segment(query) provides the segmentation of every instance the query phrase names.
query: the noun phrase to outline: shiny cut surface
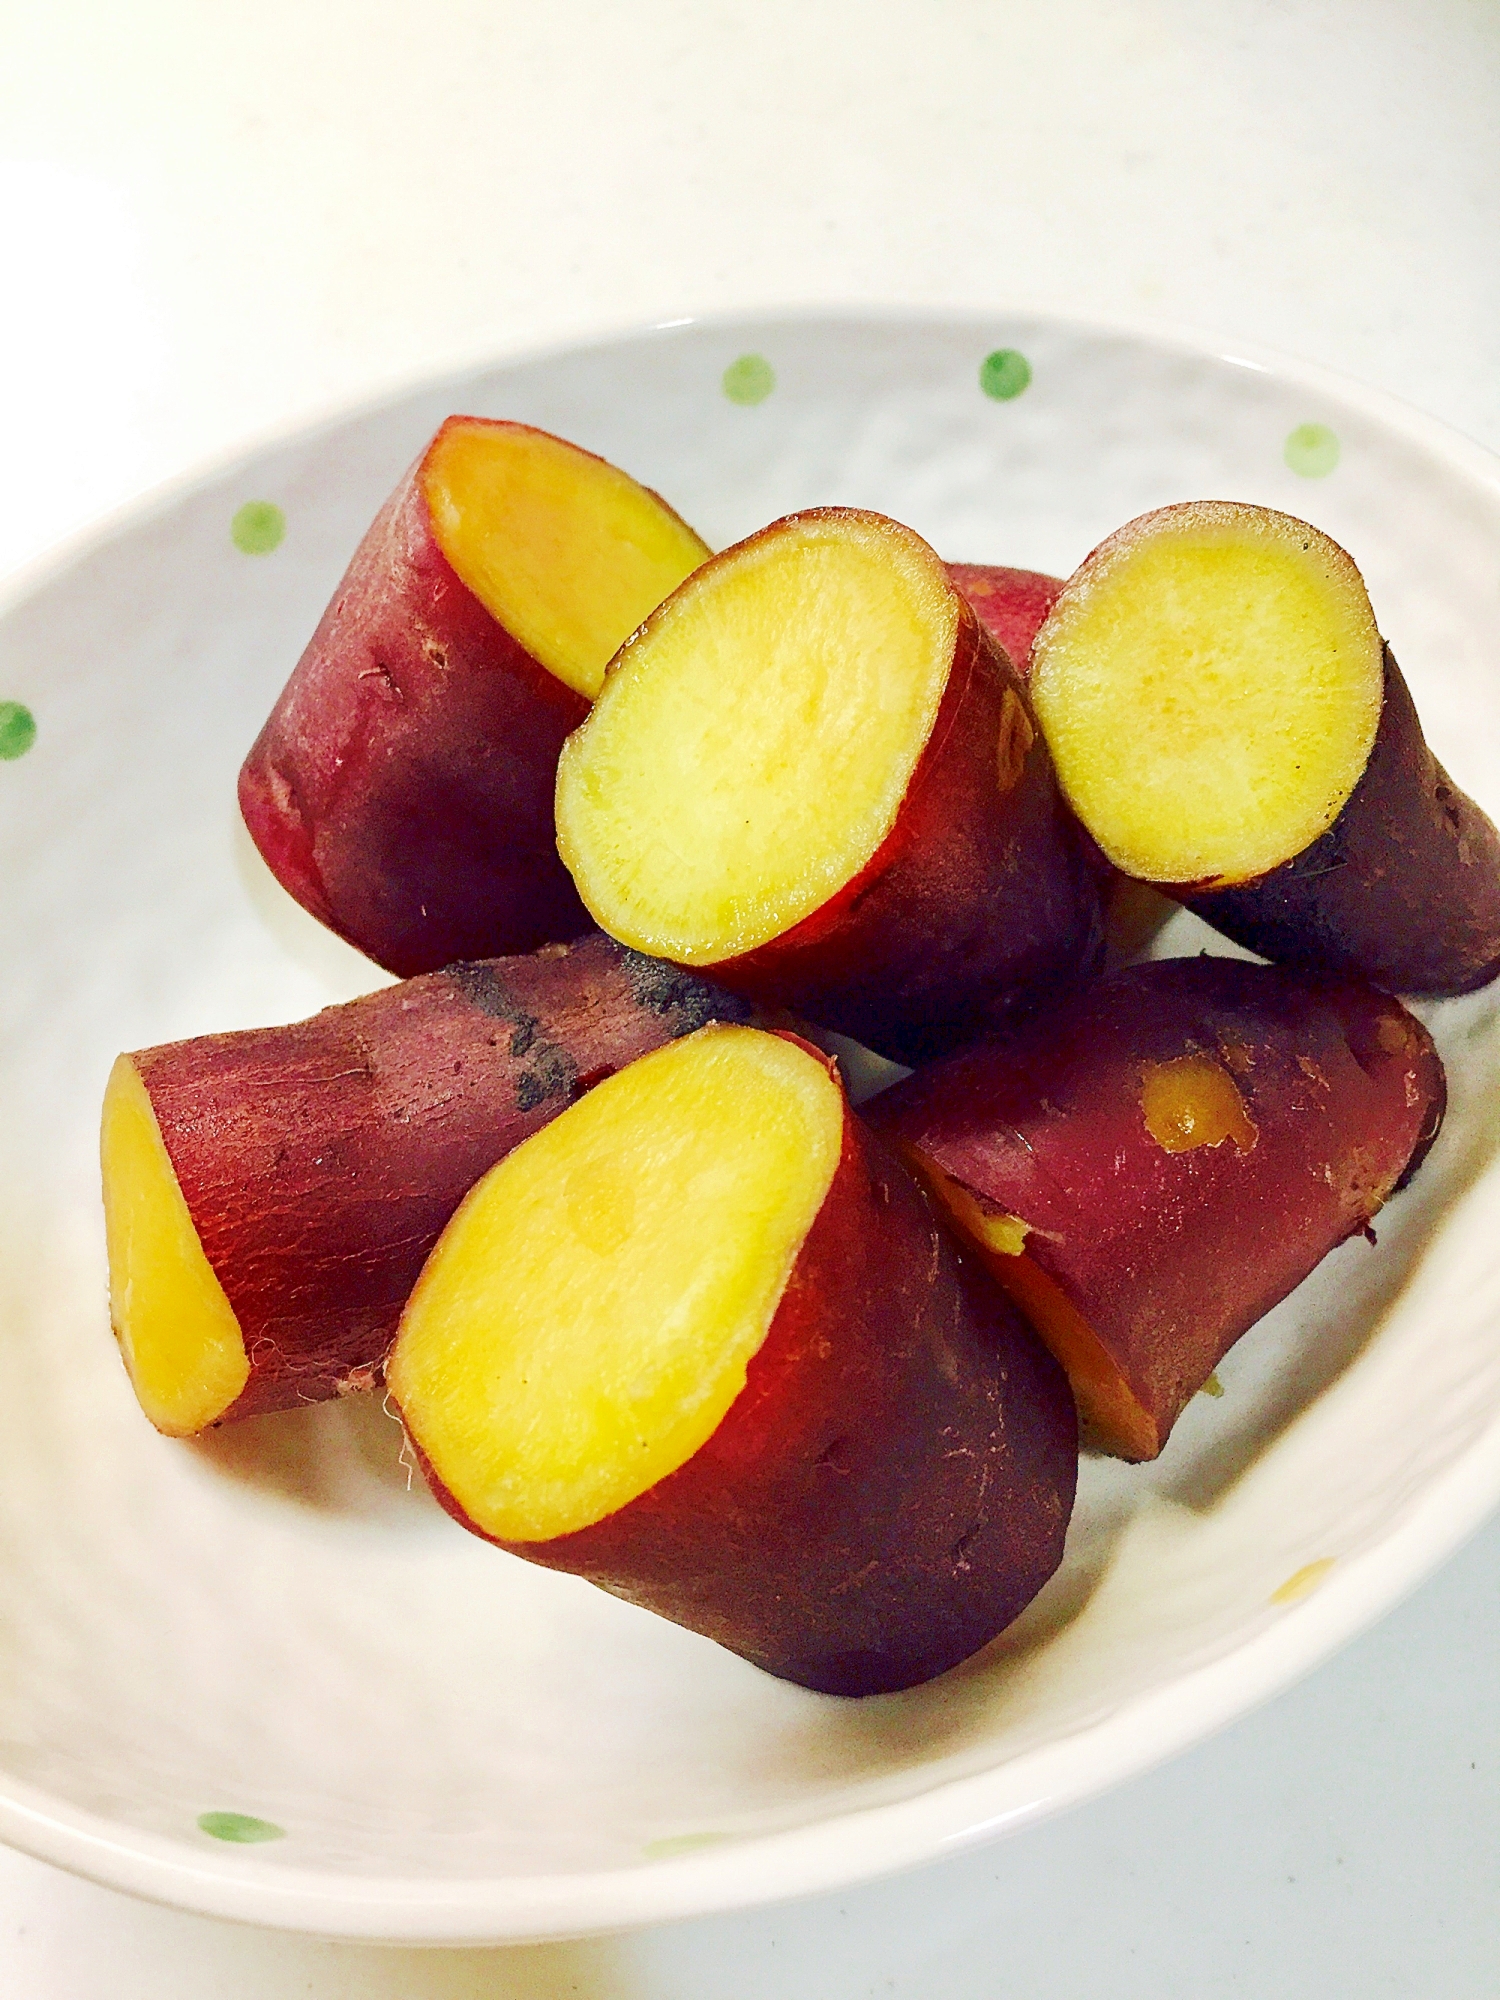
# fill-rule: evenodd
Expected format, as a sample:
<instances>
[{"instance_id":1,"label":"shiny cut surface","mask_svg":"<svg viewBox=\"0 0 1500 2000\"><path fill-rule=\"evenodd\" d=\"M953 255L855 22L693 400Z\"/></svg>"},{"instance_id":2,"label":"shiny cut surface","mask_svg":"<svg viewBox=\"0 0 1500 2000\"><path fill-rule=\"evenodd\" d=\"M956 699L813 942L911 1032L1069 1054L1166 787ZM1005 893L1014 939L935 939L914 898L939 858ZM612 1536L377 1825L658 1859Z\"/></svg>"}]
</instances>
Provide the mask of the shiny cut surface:
<instances>
[{"instance_id":1,"label":"shiny cut surface","mask_svg":"<svg viewBox=\"0 0 1500 2000\"><path fill-rule=\"evenodd\" d=\"M891 829L934 724L951 669L961 606L938 559L917 535L880 515L833 509L787 518L712 560L675 593L622 654L588 720L569 740L560 763L557 798L558 844L585 903L605 929L638 949L698 967L722 962L770 941L830 900L868 864Z\"/></svg>"}]
</instances>

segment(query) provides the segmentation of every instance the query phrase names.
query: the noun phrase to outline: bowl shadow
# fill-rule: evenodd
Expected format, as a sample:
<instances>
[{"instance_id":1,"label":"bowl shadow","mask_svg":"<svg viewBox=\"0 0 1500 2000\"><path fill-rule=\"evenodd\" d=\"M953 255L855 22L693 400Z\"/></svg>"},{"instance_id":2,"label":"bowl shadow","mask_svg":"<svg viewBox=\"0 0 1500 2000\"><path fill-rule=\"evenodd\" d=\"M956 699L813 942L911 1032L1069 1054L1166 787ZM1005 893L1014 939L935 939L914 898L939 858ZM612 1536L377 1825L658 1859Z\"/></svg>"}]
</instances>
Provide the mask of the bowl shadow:
<instances>
[{"instance_id":1,"label":"bowl shadow","mask_svg":"<svg viewBox=\"0 0 1500 2000\"><path fill-rule=\"evenodd\" d=\"M214 1474L318 1512L382 1521L445 1518L407 1452L400 1422L388 1412L379 1393L356 1393L324 1403L242 1420L179 1444Z\"/></svg>"}]
</instances>

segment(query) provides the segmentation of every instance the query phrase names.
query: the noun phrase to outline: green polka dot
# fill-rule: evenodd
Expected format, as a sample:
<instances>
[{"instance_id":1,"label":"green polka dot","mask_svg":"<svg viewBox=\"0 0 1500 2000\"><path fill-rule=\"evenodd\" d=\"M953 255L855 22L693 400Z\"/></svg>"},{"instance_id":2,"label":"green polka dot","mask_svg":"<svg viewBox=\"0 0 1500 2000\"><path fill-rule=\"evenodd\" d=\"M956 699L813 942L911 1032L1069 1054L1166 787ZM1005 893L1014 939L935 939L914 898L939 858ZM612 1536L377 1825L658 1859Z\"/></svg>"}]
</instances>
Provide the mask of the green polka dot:
<instances>
[{"instance_id":1,"label":"green polka dot","mask_svg":"<svg viewBox=\"0 0 1500 2000\"><path fill-rule=\"evenodd\" d=\"M12 700L0 701L0 760L13 761L23 756L32 748L37 736L37 724L31 711L22 703Z\"/></svg>"},{"instance_id":2,"label":"green polka dot","mask_svg":"<svg viewBox=\"0 0 1500 2000\"><path fill-rule=\"evenodd\" d=\"M277 1840L285 1837L285 1830L274 1823L248 1815L224 1811L208 1811L198 1817L197 1826L204 1833L219 1840L241 1844L252 1844Z\"/></svg>"},{"instance_id":3,"label":"green polka dot","mask_svg":"<svg viewBox=\"0 0 1500 2000\"><path fill-rule=\"evenodd\" d=\"M266 554L275 550L283 540L286 525L284 511L272 502L253 501L243 504L232 518L231 537L236 547L244 553L254 555Z\"/></svg>"},{"instance_id":4,"label":"green polka dot","mask_svg":"<svg viewBox=\"0 0 1500 2000\"><path fill-rule=\"evenodd\" d=\"M641 1850L647 1859L665 1859L719 1844L734 1837L724 1833L711 1831L664 1837L649 1842Z\"/></svg>"},{"instance_id":5,"label":"green polka dot","mask_svg":"<svg viewBox=\"0 0 1500 2000\"><path fill-rule=\"evenodd\" d=\"M998 349L986 356L979 369L979 384L984 394L994 400L1009 401L1020 395L1032 381L1032 369L1026 357L1015 349Z\"/></svg>"},{"instance_id":6,"label":"green polka dot","mask_svg":"<svg viewBox=\"0 0 1500 2000\"><path fill-rule=\"evenodd\" d=\"M1287 466L1299 476L1311 478L1324 477L1331 473L1339 462L1341 451L1339 439L1333 430L1321 423L1309 422L1295 427L1286 438L1283 455Z\"/></svg>"},{"instance_id":7,"label":"green polka dot","mask_svg":"<svg viewBox=\"0 0 1500 2000\"><path fill-rule=\"evenodd\" d=\"M763 355L748 353L739 357L726 368L722 377L723 392L730 401L743 406L757 405L771 395L777 383L774 371Z\"/></svg>"}]
</instances>

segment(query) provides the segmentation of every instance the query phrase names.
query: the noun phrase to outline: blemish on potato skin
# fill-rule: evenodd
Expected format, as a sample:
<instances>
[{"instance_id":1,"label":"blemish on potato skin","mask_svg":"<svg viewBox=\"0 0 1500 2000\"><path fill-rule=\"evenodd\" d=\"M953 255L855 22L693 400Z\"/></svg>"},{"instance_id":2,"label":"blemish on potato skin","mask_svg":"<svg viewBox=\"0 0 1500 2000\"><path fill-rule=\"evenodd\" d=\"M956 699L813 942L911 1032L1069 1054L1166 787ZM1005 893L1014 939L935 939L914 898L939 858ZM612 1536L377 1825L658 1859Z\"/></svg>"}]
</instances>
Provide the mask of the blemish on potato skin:
<instances>
[{"instance_id":1,"label":"blemish on potato skin","mask_svg":"<svg viewBox=\"0 0 1500 2000\"><path fill-rule=\"evenodd\" d=\"M576 1062L559 1046L549 1042L541 1045L531 1063L518 1079L516 1093L517 1109L526 1111L551 1098L565 1098L572 1095L579 1083Z\"/></svg>"},{"instance_id":2,"label":"blemish on potato skin","mask_svg":"<svg viewBox=\"0 0 1500 2000\"><path fill-rule=\"evenodd\" d=\"M999 792L1007 795L1019 781L1035 739L1035 731L1026 713L1024 705L1014 688L1007 687L1003 695L997 743L997 776Z\"/></svg>"},{"instance_id":3,"label":"blemish on potato skin","mask_svg":"<svg viewBox=\"0 0 1500 2000\"><path fill-rule=\"evenodd\" d=\"M950 1562L955 1571L962 1573L968 1573L972 1566L969 1560L969 1552L981 1531L980 1523L976 1523L957 1539L950 1553Z\"/></svg>"},{"instance_id":4,"label":"blemish on potato skin","mask_svg":"<svg viewBox=\"0 0 1500 2000\"><path fill-rule=\"evenodd\" d=\"M848 1476L851 1470L849 1442L846 1437L841 1436L832 1440L817 1457L814 1466L841 1476Z\"/></svg>"},{"instance_id":5,"label":"blemish on potato skin","mask_svg":"<svg viewBox=\"0 0 1500 2000\"><path fill-rule=\"evenodd\" d=\"M525 1113L551 1098L571 1096L578 1085L577 1065L567 1051L544 1036L538 1019L518 1003L490 962L482 961L457 961L446 970L449 978L469 1003L511 1028L509 1053L513 1059L529 1058L516 1083L516 1108Z\"/></svg>"},{"instance_id":6,"label":"blemish on potato skin","mask_svg":"<svg viewBox=\"0 0 1500 2000\"><path fill-rule=\"evenodd\" d=\"M361 681L372 680L377 682L379 692L392 702L399 704L405 702L405 695L393 667L386 661L377 657L373 659L371 666L361 671L356 678Z\"/></svg>"},{"instance_id":7,"label":"blemish on potato skin","mask_svg":"<svg viewBox=\"0 0 1500 2000\"><path fill-rule=\"evenodd\" d=\"M1411 1052L1414 1042L1414 1038L1406 1021L1395 1013L1383 1013L1376 1023L1376 1039L1379 1046L1384 1052L1391 1054L1406 1054Z\"/></svg>"},{"instance_id":8,"label":"blemish on potato skin","mask_svg":"<svg viewBox=\"0 0 1500 2000\"><path fill-rule=\"evenodd\" d=\"M1225 1038L1221 1040L1219 1045L1221 1058L1227 1067L1237 1076L1245 1076L1254 1066L1254 1051L1246 1044Z\"/></svg>"},{"instance_id":9,"label":"blemish on potato skin","mask_svg":"<svg viewBox=\"0 0 1500 2000\"><path fill-rule=\"evenodd\" d=\"M747 1002L712 987L678 967L622 946L619 958L635 1003L661 1016L676 1012L681 1022L680 1032L686 1034L715 1021L750 1022L753 1011Z\"/></svg>"},{"instance_id":10,"label":"blemish on potato skin","mask_svg":"<svg viewBox=\"0 0 1500 2000\"><path fill-rule=\"evenodd\" d=\"M1150 1136L1165 1152L1176 1154L1232 1141L1240 1155L1249 1153L1257 1143L1258 1132L1232 1076L1224 1066L1206 1054L1190 1054L1144 1068L1141 1093L1142 1116Z\"/></svg>"},{"instance_id":11,"label":"blemish on potato skin","mask_svg":"<svg viewBox=\"0 0 1500 2000\"><path fill-rule=\"evenodd\" d=\"M1344 1209L1352 1218L1351 1230L1363 1231L1384 1203L1391 1190L1389 1178L1383 1171L1380 1155L1371 1148L1352 1148L1347 1155L1328 1167L1325 1178Z\"/></svg>"}]
</instances>

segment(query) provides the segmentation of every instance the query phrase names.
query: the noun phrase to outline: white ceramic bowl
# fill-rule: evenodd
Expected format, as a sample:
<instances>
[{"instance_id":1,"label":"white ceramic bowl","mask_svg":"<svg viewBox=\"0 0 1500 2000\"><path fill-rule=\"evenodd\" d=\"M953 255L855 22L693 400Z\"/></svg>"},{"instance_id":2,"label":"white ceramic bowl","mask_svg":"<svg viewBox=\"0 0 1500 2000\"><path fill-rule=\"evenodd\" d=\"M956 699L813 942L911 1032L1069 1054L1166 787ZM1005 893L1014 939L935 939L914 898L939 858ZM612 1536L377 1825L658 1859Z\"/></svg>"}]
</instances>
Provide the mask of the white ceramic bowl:
<instances>
[{"instance_id":1,"label":"white ceramic bowl","mask_svg":"<svg viewBox=\"0 0 1500 2000\"><path fill-rule=\"evenodd\" d=\"M453 409L524 418L578 439L659 488L717 545L808 503L855 502L910 521L947 556L1064 571L1127 516L1183 497L1244 497L1308 515L1354 552L1443 759L1493 813L1500 809L1500 465L1388 399L1282 361L1121 327L890 315L674 326L445 383L283 445L139 514L54 570L0 620L0 696L35 713L35 746L0 765L4 962L0 1001L0 1837L100 1880L194 1909L339 1936L440 1940L539 1938L723 1908L825 1887L925 1859L1029 1821L1164 1756L1274 1691L1389 1604L1459 1541L1500 1493L1500 1184L1495 1167L1498 994L1424 1009L1451 1069L1451 1116L1419 1181L1381 1216L1379 1248L1352 1241L1234 1351L1150 1469L1087 1461L1066 1566L1017 1629L979 1658L926 1689L856 1704L804 1693L575 1580L529 1568L465 1536L407 1481L394 1428L373 1401L261 1420L192 1446L156 1437L134 1407L106 1327L94 1131L105 1072L118 1049L298 1015L380 981L271 885L236 824L234 773L372 511L441 417ZM281 546L243 554L230 525L246 501L284 510ZM1030 384L1006 397L984 392L980 368L996 349L1025 356ZM248 1845L212 1834L257 1829L216 1812L272 1823L283 1836ZM1208 936L1180 917L1161 948L1192 951ZM1016 389L1023 367L993 365L989 389Z\"/></svg>"}]
</instances>

